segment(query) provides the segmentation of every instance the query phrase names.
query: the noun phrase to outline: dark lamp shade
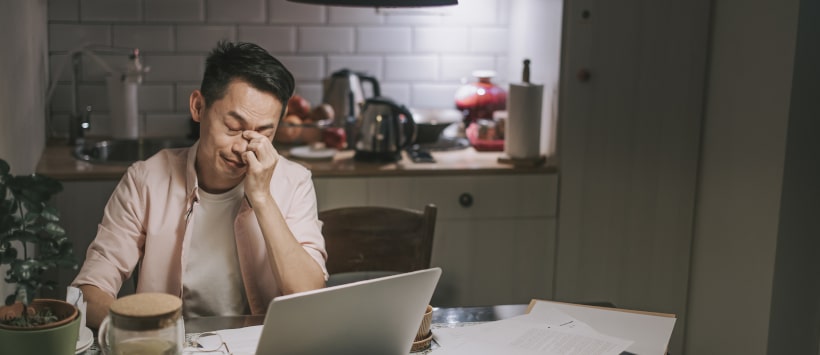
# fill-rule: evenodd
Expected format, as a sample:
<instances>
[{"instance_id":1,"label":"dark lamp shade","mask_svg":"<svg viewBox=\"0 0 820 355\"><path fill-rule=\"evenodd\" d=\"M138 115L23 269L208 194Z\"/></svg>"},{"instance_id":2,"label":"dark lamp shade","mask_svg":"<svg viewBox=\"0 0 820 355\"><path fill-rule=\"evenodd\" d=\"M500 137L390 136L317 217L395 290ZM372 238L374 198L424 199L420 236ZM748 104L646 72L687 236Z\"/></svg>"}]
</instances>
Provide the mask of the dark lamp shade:
<instances>
[{"instance_id":1,"label":"dark lamp shade","mask_svg":"<svg viewBox=\"0 0 820 355\"><path fill-rule=\"evenodd\" d=\"M442 6L457 5L459 0L287 0L291 2L319 5L340 6L371 7L419 7Z\"/></svg>"}]
</instances>

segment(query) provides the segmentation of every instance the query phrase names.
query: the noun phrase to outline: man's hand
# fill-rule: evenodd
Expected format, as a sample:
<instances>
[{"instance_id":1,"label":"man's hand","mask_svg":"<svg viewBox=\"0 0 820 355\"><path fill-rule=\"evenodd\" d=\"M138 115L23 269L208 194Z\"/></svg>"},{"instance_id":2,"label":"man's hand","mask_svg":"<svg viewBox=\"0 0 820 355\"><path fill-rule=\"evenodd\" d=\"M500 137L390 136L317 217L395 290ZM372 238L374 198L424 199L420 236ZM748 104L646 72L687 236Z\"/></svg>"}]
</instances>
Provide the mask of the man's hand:
<instances>
[{"instance_id":1,"label":"man's hand","mask_svg":"<svg viewBox=\"0 0 820 355\"><path fill-rule=\"evenodd\" d=\"M251 201L258 201L270 197L270 182L276 165L279 159L279 155L273 146L270 138L254 131L247 130L242 133L244 139L248 140L247 150L242 156L244 161L247 165L247 172L244 184L245 193Z\"/></svg>"}]
</instances>

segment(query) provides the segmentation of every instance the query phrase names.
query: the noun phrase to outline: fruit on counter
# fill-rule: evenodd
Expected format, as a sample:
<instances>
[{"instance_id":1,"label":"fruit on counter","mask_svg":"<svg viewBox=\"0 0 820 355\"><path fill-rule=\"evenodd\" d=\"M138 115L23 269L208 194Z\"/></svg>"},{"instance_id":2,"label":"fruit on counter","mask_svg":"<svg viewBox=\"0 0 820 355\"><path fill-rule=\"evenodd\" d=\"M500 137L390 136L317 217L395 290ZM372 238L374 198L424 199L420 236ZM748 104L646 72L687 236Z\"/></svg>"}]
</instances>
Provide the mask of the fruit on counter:
<instances>
[{"instance_id":1,"label":"fruit on counter","mask_svg":"<svg viewBox=\"0 0 820 355\"><path fill-rule=\"evenodd\" d=\"M309 116L311 112L311 105L309 101L303 97L295 93L288 101L287 106L287 115L294 115L302 119L303 119Z\"/></svg>"},{"instance_id":2,"label":"fruit on counter","mask_svg":"<svg viewBox=\"0 0 820 355\"><path fill-rule=\"evenodd\" d=\"M297 115L288 113L282 120L277 128L275 135L275 139L277 142L288 143L295 143L300 139L302 131L302 119Z\"/></svg>"},{"instance_id":3,"label":"fruit on counter","mask_svg":"<svg viewBox=\"0 0 820 355\"><path fill-rule=\"evenodd\" d=\"M315 122L319 122L323 121L332 122L335 116L334 110L332 106L326 103L324 103L317 106L311 111L309 116L311 120Z\"/></svg>"}]
</instances>

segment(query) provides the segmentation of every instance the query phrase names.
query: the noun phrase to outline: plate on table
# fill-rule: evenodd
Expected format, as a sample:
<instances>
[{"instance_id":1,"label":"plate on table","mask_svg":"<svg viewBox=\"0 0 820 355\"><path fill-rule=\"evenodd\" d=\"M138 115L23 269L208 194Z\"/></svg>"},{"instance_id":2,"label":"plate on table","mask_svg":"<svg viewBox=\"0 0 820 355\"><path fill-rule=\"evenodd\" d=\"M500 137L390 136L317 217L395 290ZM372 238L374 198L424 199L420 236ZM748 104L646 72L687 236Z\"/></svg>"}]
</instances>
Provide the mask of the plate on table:
<instances>
[{"instance_id":1,"label":"plate on table","mask_svg":"<svg viewBox=\"0 0 820 355\"><path fill-rule=\"evenodd\" d=\"M290 151L291 156L298 158L305 159L331 159L337 154L337 149L331 148L319 148L317 149L307 145L305 146L300 146L292 148Z\"/></svg>"},{"instance_id":2,"label":"plate on table","mask_svg":"<svg viewBox=\"0 0 820 355\"><path fill-rule=\"evenodd\" d=\"M76 345L76 349L75 354L80 354L84 352L90 348L93 344L94 337L92 332L89 328L84 326L81 330Z\"/></svg>"}]
</instances>

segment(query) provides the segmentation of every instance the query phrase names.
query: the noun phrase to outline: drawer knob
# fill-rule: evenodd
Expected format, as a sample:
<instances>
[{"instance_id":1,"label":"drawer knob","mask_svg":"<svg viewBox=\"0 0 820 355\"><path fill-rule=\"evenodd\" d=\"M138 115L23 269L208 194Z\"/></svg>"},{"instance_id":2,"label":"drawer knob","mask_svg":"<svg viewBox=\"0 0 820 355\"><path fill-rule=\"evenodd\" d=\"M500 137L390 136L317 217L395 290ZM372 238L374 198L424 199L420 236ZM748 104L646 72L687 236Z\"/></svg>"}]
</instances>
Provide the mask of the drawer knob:
<instances>
[{"instance_id":1,"label":"drawer knob","mask_svg":"<svg viewBox=\"0 0 820 355\"><path fill-rule=\"evenodd\" d=\"M466 208L471 207L474 201L473 196L469 193L462 193L459 197L459 203L461 206Z\"/></svg>"}]
</instances>

